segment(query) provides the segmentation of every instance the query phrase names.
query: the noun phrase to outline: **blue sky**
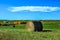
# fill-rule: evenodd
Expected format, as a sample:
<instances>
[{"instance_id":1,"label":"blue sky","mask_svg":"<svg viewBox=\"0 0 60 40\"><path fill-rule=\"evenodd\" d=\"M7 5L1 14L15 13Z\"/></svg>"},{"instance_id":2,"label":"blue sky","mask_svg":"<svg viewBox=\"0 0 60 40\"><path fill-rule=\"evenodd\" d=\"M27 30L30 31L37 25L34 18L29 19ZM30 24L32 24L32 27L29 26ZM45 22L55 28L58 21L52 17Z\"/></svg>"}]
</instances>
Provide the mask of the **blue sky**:
<instances>
[{"instance_id":1,"label":"blue sky","mask_svg":"<svg viewBox=\"0 0 60 40\"><path fill-rule=\"evenodd\" d=\"M0 0L0 20L60 20L60 1L58 0Z\"/></svg>"}]
</instances>

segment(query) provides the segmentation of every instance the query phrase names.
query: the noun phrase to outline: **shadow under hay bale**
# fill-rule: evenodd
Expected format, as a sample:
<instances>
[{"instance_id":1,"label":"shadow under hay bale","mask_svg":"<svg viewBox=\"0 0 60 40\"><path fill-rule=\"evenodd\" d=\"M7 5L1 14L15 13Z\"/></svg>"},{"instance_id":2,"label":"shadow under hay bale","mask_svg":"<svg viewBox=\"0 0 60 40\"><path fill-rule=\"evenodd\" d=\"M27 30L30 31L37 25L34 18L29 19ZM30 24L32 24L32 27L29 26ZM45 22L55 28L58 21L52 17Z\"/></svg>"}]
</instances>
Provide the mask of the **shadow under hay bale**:
<instances>
[{"instance_id":1,"label":"shadow under hay bale","mask_svg":"<svg viewBox=\"0 0 60 40\"><path fill-rule=\"evenodd\" d=\"M43 29L42 23L39 21L27 21L26 28L28 31L42 31Z\"/></svg>"},{"instance_id":2,"label":"shadow under hay bale","mask_svg":"<svg viewBox=\"0 0 60 40\"><path fill-rule=\"evenodd\" d=\"M44 30L41 32L52 32L52 30Z\"/></svg>"}]
</instances>

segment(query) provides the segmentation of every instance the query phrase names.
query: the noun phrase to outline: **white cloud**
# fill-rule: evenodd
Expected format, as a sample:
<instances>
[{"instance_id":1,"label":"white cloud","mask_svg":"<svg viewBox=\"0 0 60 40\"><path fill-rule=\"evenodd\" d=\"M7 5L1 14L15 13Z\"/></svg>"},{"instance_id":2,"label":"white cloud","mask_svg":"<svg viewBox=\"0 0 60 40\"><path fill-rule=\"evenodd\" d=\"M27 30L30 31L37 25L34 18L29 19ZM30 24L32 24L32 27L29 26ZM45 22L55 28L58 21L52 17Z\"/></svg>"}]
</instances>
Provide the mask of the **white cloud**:
<instances>
[{"instance_id":1,"label":"white cloud","mask_svg":"<svg viewBox=\"0 0 60 40\"><path fill-rule=\"evenodd\" d=\"M35 11L46 12L51 12L55 11L60 10L60 7L55 7L43 6L20 6L18 7L9 7L8 10L12 12L18 12L26 10L29 11Z\"/></svg>"}]
</instances>

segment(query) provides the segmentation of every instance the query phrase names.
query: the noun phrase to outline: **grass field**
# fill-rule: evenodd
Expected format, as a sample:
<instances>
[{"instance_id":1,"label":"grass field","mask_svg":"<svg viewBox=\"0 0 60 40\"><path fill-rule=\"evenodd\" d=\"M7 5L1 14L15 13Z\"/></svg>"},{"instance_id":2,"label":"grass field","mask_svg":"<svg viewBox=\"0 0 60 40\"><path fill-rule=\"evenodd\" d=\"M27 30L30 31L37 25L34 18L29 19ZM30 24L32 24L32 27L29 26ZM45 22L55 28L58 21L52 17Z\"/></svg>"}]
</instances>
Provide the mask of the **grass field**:
<instances>
[{"instance_id":1,"label":"grass field","mask_svg":"<svg viewBox=\"0 0 60 40\"><path fill-rule=\"evenodd\" d=\"M44 22L42 23L43 25L43 31L41 32L29 32L25 29L25 25L17 26L14 28L11 26L0 26L0 40L60 40L60 23L58 22Z\"/></svg>"}]
</instances>

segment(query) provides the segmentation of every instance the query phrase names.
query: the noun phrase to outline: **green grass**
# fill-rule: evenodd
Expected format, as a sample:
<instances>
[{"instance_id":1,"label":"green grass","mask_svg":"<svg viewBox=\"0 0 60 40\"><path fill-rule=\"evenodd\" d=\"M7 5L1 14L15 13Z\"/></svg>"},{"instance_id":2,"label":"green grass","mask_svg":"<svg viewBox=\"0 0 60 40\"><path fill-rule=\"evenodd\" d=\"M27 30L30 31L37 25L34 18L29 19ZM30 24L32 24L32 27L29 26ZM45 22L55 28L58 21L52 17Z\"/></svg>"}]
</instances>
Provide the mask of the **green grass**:
<instances>
[{"instance_id":1,"label":"green grass","mask_svg":"<svg viewBox=\"0 0 60 40\"><path fill-rule=\"evenodd\" d=\"M29 32L25 29L25 25L17 26L14 28L11 26L0 26L0 40L60 40L60 23L54 23L50 22L52 23L45 22L44 24L43 22L43 30L46 30L43 32ZM51 31L48 31L49 30ZM49 32L46 32L47 31Z\"/></svg>"}]
</instances>

